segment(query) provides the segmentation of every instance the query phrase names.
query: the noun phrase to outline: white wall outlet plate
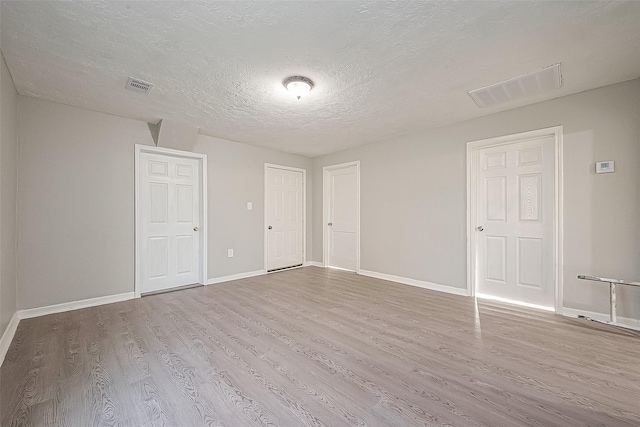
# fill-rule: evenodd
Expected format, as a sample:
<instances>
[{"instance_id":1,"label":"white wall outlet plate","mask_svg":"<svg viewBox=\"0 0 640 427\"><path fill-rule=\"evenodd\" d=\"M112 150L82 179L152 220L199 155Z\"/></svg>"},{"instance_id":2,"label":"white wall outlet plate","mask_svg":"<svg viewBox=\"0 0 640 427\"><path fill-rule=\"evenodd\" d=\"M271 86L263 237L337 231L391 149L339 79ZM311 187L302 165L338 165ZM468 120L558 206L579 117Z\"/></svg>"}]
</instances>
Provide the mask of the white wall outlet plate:
<instances>
[{"instance_id":1,"label":"white wall outlet plate","mask_svg":"<svg viewBox=\"0 0 640 427\"><path fill-rule=\"evenodd\" d=\"M234 256L233 251L233 249L228 249L228 257L230 258Z\"/></svg>"},{"instance_id":2,"label":"white wall outlet plate","mask_svg":"<svg viewBox=\"0 0 640 427\"><path fill-rule=\"evenodd\" d=\"M252 202L247 202L247 210L251 211L253 209L253 205Z\"/></svg>"},{"instance_id":3,"label":"white wall outlet plate","mask_svg":"<svg viewBox=\"0 0 640 427\"><path fill-rule=\"evenodd\" d=\"M614 171L614 161L600 161L596 162L596 172L597 174L604 173L613 173Z\"/></svg>"}]
</instances>

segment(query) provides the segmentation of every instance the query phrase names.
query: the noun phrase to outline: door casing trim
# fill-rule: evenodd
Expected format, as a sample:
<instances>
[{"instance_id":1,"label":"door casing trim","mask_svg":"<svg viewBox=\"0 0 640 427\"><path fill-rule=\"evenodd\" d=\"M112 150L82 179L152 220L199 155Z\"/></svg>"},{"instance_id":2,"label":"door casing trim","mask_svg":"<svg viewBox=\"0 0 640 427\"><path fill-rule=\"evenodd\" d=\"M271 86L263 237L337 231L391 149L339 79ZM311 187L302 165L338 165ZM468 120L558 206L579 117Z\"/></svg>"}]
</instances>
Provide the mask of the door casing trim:
<instances>
[{"instance_id":1,"label":"door casing trim","mask_svg":"<svg viewBox=\"0 0 640 427\"><path fill-rule=\"evenodd\" d=\"M140 157L142 153L159 154L179 158L185 158L199 160L201 169L200 198L201 196L200 217L200 246L200 284L204 285L208 285L208 236L207 191L207 155L203 154L188 152L172 149L136 144L135 149L134 180L134 196L135 200L134 215L134 235L135 253L134 294L135 298L140 298L142 291L142 270L141 237L140 193L139 189L140 179Z\"/></svg>"},{"instance_id":2,"label":"door casing trim","mask_svg":"<svg viewBox=\"0 0 640 427\"><path fill-rule=\"evenodd\" d=\"M328 237L329 229L328 225L329 219L330 182L329 181L331 171L343 169L356 166L356 178L357 182L356 199L357 220L356 221L356 268L355 273L360 274L361 255L360 242L360 212L361 197L360 186L360 161L352 161L323 167L323 259L322 263L325 268L329 267Z\"/></svg>"},{"instance_id":3,"label":"door casing trim","mask_svg":"<svg viewBox=\"0 0 640 427\"><path fill-rule=\"evenodd\" d=\"M476 226L477 180L476 179L477 171L474 166L474 157L477 150L495 146L506 145L519 142L523 140L550 136L554 137L554 180L554 257L555 299L554 309L556 313L562 314L563 300L563 171L563 125L546 128L469 142L466 145L467 173L467 294L476 297L476 240L474 231Z\"/></svg>"}]
</instances>

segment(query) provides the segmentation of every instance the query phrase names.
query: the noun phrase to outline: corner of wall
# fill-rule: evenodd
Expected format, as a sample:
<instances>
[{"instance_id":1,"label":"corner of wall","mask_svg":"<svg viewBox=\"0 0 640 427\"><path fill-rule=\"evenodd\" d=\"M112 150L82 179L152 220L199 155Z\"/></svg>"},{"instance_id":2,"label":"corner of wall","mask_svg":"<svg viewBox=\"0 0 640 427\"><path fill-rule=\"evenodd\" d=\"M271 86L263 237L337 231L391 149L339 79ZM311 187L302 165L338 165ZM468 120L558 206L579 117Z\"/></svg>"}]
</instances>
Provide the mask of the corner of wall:
<instances>
[{"instance_id":1,"label":"corner of wall","mask_svg":"<svg viewBox=\"0 0 640 427\"><path fill-rule=\"evenodd\" d=\"M0 226L0 333L3 341L7 339L11 340L13 332L8 339L6 333L8 333L12 327L17 310L16 248L17 242L16 230L17 214L16 209L17 201L17 157L18 135L18 95L13 78L3 55L0 55L0 89L2 93L0 105ZM9 343L0 343L0 348L4 345Z\"/></svg>"}]
</instances>

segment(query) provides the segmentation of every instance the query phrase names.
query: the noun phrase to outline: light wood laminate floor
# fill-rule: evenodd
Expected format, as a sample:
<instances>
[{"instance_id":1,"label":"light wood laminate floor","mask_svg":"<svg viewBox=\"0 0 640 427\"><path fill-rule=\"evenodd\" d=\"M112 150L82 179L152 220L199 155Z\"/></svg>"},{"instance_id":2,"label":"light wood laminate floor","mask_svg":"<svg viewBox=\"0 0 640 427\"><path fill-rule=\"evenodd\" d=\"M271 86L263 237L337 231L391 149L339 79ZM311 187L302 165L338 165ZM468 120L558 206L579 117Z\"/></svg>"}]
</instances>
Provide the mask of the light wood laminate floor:
<instances>
[{"instance_id":1,"label":"light wood laminate floor","mask_svg":"<svg viewBox=\"0 0 640 427\"><path fill-rule=\"evenodd\" d=\"M21 321L0 372L0 421L3 426L202 426L344 426L640 426L640 334L592 322L570 319L546 312L455 296L337 271L311 267Z\"/></svg>"}]
</instances>

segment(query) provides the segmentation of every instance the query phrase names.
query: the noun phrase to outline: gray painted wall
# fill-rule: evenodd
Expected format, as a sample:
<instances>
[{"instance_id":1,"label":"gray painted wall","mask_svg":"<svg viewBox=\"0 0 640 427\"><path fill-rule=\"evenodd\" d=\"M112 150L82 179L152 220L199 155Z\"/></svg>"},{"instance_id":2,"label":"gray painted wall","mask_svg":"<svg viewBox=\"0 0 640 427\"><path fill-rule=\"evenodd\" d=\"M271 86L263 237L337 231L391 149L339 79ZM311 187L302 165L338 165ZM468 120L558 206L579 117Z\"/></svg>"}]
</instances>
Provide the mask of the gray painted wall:
<instances>
[{"instance_id":1,"label":"gray painted wall","mask_svg":"<svg viewBox=\"0 0 640 427\"><path fill-rule=\"evenodd\" d=\"M18 260L18 308L25 309L133 291L134 272L134 144L154 145L146 123L27 97L19 97L19 129ZM193 151L208 154L209 264L209 278L249 272L263 269L264 167L265 162L307 169L310 184L311 159L200 135ZM308 252L311 247L311 224L308 220ZM228 248L234 248L234 258L227 258ZM246 211L247 201L253 202L253 211ZM311 214L311 199L309 195L307 213ZM171 148L185 148L164 144Z\"/></svg>"},{"instance_id":2,"label":"gray painted wall","mask_svg":"<svg viewBox=\"0 0 640 427\"><path fill-rule=\"evenodd\" d=\"M134 275L134 148L135 143L152 145L153 141L146 123L27 97L20 96L18 104L19 129L18 179L18 309L25 309L133 291Z\"/></svg>"},{"instance_id":3,"label":"gray painted wall","mask_svg":"<svg viewBox=\"0 0 640 427\"><path fill-rule=\"evenodd\" d=\"M353 160L361 160L362 228L362 269L464 288L466 283L466 143L474 140L564 124L565 220L564 261L565 307L602 312L607 312L607 289L603 286L575 279L581 273L640 279L640 226L637 218L640 202L640 80L635 80L384 142L311 160L298 156L199 135L193 151L209 155L209 278L213 278L263 269L263 238L264 162L304 168L308 171L307 253L312 251L315 262L322 259L322 166ZM18 308L22 309L133 291L133 155L135 143L153 144L146 123L19 96L18 213ZM640 317L640 292L623 291L620 299L622 316ZM593 170L595 160L616 160L616 174L596 175ZM234 248L235 258L226 258L226 249ZM254 203L253 211L245 210L248 200Z\"/></svg>"},{"instance_id":4,"label":"gray painted wall","mask_svg":"<svg viewBox=\"0 0 640 427\"><path fill-rule=\"evenodd\" d=\"M264 269L264 164L268 163L298 168L307 170L307 242L305 253L311 254L311 177L311 159L295 155L215 138L199 134L193 151L208 155L208 189L209 253L208 276L212 278L260 270ZM227 249L234 249L234 258L227 258ZM247 202L253 202L253 210L247 211Z\"/></svg>"},{"instance_id":5,"label":"gray painted wall","mask_svg":"<svg viewBox=\"0 0 640 427\"><path fill-rule=\"evenodd\" d=\"M313 218L322 218L322 167L357 159L361 161L361 269L374 271L461 288L466 287L466 142L559 125L564 127L564 305L571 308L608 313L608 290L604 285L577 280L578 273L640 280L640 138L640 79L627 82L451 125L426 132L328 155L314 159ZM620 298L620 315L640 319L640 290L624 289ZM322 262L322 221L315 220L313 226L313 260ZM615 174L595 175L594 161L615 160Z\"/></svg>"},{"instance_id":6,"label":"gray painted wall","mask_svg":"<svg viewBox=\"0 0 640 427\"><path fill-rule=\"evenodd\" d=\"M17 138L17 93L11 75L2 56L0 68L0 337L4 332L9 322L17 309L16 298L16 222Z\"/></svg>"}]
</instances>

